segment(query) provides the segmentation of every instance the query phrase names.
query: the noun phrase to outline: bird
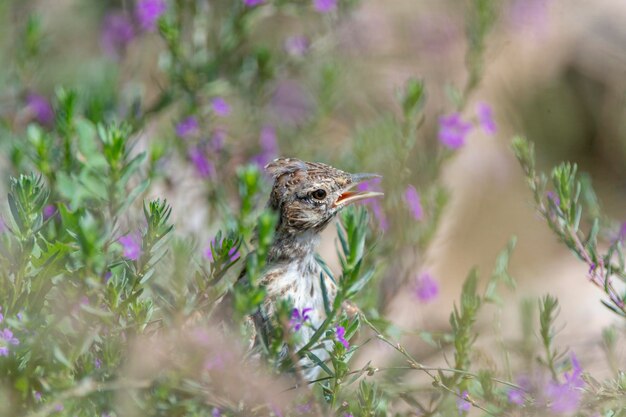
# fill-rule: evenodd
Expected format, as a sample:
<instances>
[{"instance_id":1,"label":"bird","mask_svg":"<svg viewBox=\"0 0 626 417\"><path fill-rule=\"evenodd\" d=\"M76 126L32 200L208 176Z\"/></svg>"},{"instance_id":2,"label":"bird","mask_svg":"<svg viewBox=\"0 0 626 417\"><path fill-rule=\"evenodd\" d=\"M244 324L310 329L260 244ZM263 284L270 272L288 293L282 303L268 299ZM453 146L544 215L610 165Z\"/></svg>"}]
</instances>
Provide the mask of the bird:
<instances>
[{"instance_id":1,"label":"bird","mask_svg":"<svg viewBox=\"0 0 626 417\"><path fill-rule=\"evenodd\" d=\"M273 241L269 249L265 268L257 282L267 293L261 309L251 316L257 338L261 338L278 302L288 299L294 310L306 315L310 325L300 327L295 349L299 349L307 343L326 318L323 293L320 280L322 270L315 257L321 233L341 210L358 201L369 198L383 196L380 192L354 190L357 185L380 176L376 174L362 173L352 174L319 162L308 162L293 158L278 158L266 165L265 170L273 180L273 184L267 206L276 213L278 218ZM298 362L304 379L311 380L318 374L319 368L304 357ZM331 305L336 295L336 285L327 275L323 275L328 298ZM329 357L324 346L311 350L321 361Z\"/></svg>"}]
</instances>

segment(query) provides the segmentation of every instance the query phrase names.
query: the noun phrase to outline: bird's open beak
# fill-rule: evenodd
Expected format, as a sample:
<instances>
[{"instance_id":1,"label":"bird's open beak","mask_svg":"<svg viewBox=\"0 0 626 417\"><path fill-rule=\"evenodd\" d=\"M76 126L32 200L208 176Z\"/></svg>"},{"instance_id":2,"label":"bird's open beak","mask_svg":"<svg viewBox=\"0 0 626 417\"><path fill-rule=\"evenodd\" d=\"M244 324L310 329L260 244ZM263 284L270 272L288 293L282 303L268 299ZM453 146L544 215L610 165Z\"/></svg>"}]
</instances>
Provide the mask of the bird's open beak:
<instances>
[{"instance_id":1,"label":"bird's open beak","mask_svg":"<svg viewBox=\"0 0 626 417\"><path fill-rule=\"evenodd\" d=\"M334 207L345 206L364 199L382 196L385 195L381 192L369 191L350 191L359 184L372 179L381 178L381 176L376 174L361 173L359 174L352 174L351 177L352 181L350 185L344 189L342 193L334 203Z\"/></svg>"}]
</instances>

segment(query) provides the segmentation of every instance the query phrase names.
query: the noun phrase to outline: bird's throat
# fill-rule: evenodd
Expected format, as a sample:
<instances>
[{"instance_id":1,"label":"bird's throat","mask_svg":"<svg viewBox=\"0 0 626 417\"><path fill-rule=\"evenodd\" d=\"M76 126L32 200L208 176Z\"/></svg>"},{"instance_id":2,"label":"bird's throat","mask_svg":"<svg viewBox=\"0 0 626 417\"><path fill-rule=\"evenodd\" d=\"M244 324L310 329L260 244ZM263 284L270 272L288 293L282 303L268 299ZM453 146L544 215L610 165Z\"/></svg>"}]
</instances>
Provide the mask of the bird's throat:
<instances>
[{"instance_id":1,"label":"bird's throat","mask_svg":"<svg viewBox=\"0 0 626 417\"><path fill-rule=\"evenodd\" d=\"M270 263L283 262L292 262L307 259L314 256L320 241L320 234L312 231L306 231L299 233L288 233L277 231L274 241L269 251L268 260Z\"/></svg>"}]
</instances>

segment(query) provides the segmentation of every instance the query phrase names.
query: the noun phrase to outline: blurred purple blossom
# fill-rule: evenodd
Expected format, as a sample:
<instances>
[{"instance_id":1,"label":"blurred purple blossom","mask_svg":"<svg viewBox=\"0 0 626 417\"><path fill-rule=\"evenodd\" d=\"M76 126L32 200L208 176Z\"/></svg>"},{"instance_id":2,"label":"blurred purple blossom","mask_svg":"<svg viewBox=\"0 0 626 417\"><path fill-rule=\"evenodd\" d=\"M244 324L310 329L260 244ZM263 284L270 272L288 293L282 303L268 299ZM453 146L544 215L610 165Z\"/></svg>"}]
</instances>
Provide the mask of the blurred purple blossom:
<instances>
[{"instance_id":1,"label":"blurred purple blossom","mask_svg":"<svg viewBox=\"0 0 626 417\"><path fill-rule=\"evenodd\" d=\"M298 415L307 414L311 413L313 410L313 406L311 402L307 402L307 403L296 405L295 410Z\"/></svg>"},{"instance_id":2,"label":"blurred purple blossom","mask_svg":"<svg viewBox=\"0 0 626 417\"><path fill-rule=\"evenodd\" d=\"M309 317L308 312L314 309L306 307L300 311L298 308L293 308L290 321L290 325L293 331L299 331L302 326L304 325L307 320L310 320L310 315Z\"/></svg>"},{"instance_id":3,"label":"blurred purple blossom","mask_svg":"<svg viewBox=\"0 0 626 417\"><path fill-rule=\"evenodd\" d=\"M416 297L421 301L425 303L434 300L438 296L439 292L439 285L435 279L428 273L423 273L416 278L414 290Z\"/></svg>"},{"instance_id":4,"label":"blurred purple blossom","mask_svg":"<svg viewBox=\"0 0 626 417\"><path fill-rule=\"evenodd\" d=\"M384 232L388 230L389 226L388 222L379 199L373 198L363 200L363 202L369 205L374 213L374 217L377 219L380 229ZM357 190L361 192L368 191L382 191L381 185L381 178L375 178L369 181L365 181L357 185Z\"/></svg>"},{"instance_id":5,"label":"blurred purple blossom","mask_svg":"<svg viewBox=\"0 0 626 417\"><path fill-rule=\"evenodd\" d=\"M423 220L423 209L421 203L420 195L412 185L408 185L405 191L405 200L415 220Z\"/></svg>"},{"instance_id":6,"label":"blurred purple blossom","mask_svg":"<svg viewBox=\"0 0 626 417\"><path fill-rule=\"evenodd\" d=\"M259 154L252 157L252 162L257 164L261 168L262 168L278 156L278 149L276 131L274 127L266 124L261 130L259 138L259 142L261 150Z\"/></svg>"},{"instance_id":7,"label":"blurred purple blossom","mask_svg":"<svg viewBox=\"0 0 626 417\"><path fill-rule=\"evenodd\" d=\"M54 410L58 412L63 411L64 409L64 408L63 404L59 403L58 403L54 406Z\"/></svg>"},{"instance_id":8,"label":"blurred purple blossom","mask_svg":"<svg viewBox=\"0 0 626 417\"><path fill-rule=\"evenodd\" d=\"M558 207L560 206L560 198L552 191L547 191L546 193L546 197L550 200Z\"/></svg>"},{"instance_id":9,"label":"blurred purple blossom","mask_svg":"<svg viewBox=\"0 0 626 417\"><path fill-rule=\"evenodd\" d=\"M221 417L222 415L222 414L219 408L214 407L212 410L211 416L214 417Z\"/></svg>"},{"instance_id":10,"label":"blurred purple blossom","mask_svg":"<svg viewBox=\"0 0 626 417\"><path fill-rule=\"evenodd\" d=\"M336 325L336 335L337 341L338 341L343 344L343 345L347 350L350 347L349 342L345 339L345 335L346 331L344 327L339 325Z\"/></svg>"},{"instance_id":11,"label":"blurred purple blossom","mask_svg":"<svg viewBox=\"0 0 626 417\"><path fill-rule=\"evenodd\" d=\"M9 328L5 328L4 330L0 332L0 341L2 341L3 346L0 346L0 356L9 356L9 345L19 345L19 340L15 337L14 337L13 333Z\"/></svg>"},{"instance_id":12,"label":"blurred purple blossom","mask_svg":"<svg viewBox=\"0 0 626 417\"><path fill-rule=\"evenodd\" d=\"M210 143L211 151L216 154L220 152L223 148L226 138L227 134L227 130L223 127L216 127L213 132Z\"/></svg>"},{"instance_id":13,"label":"blurred purple blossom","mask_svg":"<svg viewBox=\"0 0 626 417\"><path fill-rule=\"evenodd\" d=\"M141 235L138 233L133 233L122 236L117 241L122 245L123 249L123 256L128 259L133 260L138 260L141 254Z\"/></svg>"},{"instance_id":14,"label":"blurred purple blossom","mask_svg":"<svg viewBox=\"0 0 626 417\"><path fill-rule=\"evenodd\" d=\"M507 396L509 403L517 405L523 405L525 401L524 396L524 392L521 390L516 388L512 388L508 391Z\"/></svg>"},{"instance_id":15,"label":"blurred purple blossom","mask_svg":"<svg viewBox=\"0 0 626 417\"><path fill-rule=\"evenodd\" d=\"M3 340L9 344L13 345L17 345L19 344L19 340L15 337L14 337L13 333L10 329L6 328L5 328L0 336Z\"/></svg>"},{"instance_id":16,"label":"blurred purple blossom","mask_svg":"<svg viewBox=\"0 0 626 417\"><path fill-rule=\"evenodd\" d=\"M469 401L469 395L467 391L463 391L460 395L461 396L456 398L456 403L459 414L463 414L471 409L471 404Z\"/></svg>"},{"instance_id":17,"label":"blurred purple blossom","mask_svg":"<svg viewBox=\"0 0 626 417\"><path fill-rule=\"evenodd\" d=\"M125 52L127 45L135 38L135 32L130 18L125 13L117 12L113 12L106 15L103 22L100 38L101 45L105 53L112 58L118 58Z\"/></svg>"},{"instance_id":18,"label":"blurred purple blossom","mask_svg":"<svg viewBox=\"0 0 626 417\"><path fill-rule=\"evenodd\" d=\"M279 407L278 405L272 403L270 407L270 408L275 415L277 417L284 417L284 415L282 411Z\"/></svg>"},{"instance_id":19,"label":"blurred purple blossom","mask_svg":"<svg viewBox=\"0 0 626 417\"><path fill-rule=\"evenodd\" d=\"M202 147L197 146L191 148L188 152L188 156L190 160L193 164L198 174L201 178L210 178L215 176L215 169L213 164L207 157L205 152Z\"/></svg>"},{"instance_id":20,"label":"blurred purple blossom","mask_svg":"<svg viewBox=\"0 0 626 417\"><path fill-rule=\"evenodd\" d=\"M250 7L256 6L264 3L265 0L244 0L244 5Z\"/></svg>"},{"instance_id":21,"label":"blurred purple blossom","mask_svg":"<svg viewBox=\"0 0 626 417\"><path fill-rule=\"evenodd\" d=\"M0 305L0 325L4 320L4 315L2 313L2 308Z\"/></svg>"},{"instance_id":22,"label":"blurred purple blossom","mask_svg":"<svg viewBox=\"0 0 626 417\"><path fill-rule=\"evenodd\" d=\"M57 211L56 207L53 205L46 205L43 210L43 216L44 220L46 220L54 215Z\"/></svg>"},{"instance_id":23,"label":"blurred purple blossom","mask_svg":"<svg viewBox=\"0 0 626 417\"><path fill-rule=\"evenodd\" d=\"M193 116L189 116L178 123L175 128L176 135L184 139L187 139L198 135L200 131L199 126L197 119Z\"/></svg>"},{"instance_id":24,"label":"blurred purple blossom","mask_svg":"<svg viewBox=\"0 0 626 417\"><path fill-rule=\"evenodd\" d=\"M291 36L286 39L284 45L284 50L290 55L296 57L301 57L305 55L309 51L310 45L310 40L306 36L302 35L294 35L296 36Z\"/></svg>"},{"instance_id":25,"label":"blurred purple blossom","mask_svg":"<svg viewBox=\"0 0 626 417\"><path fill-rule=\"evenodd\" d=\"M298 81L286 79L278 82L270 101L270 107L272 112L278 120L288 125L298 125L302 124L308 120L313 112L315 104L311 95Z\"/></svg>"},{"instance_id":26,"label":"blurred purple blossom","mask_svg":"<svg viewBox=\"0 0 626 417\"><path fill-rule=\"evenodd\" d=\"M167 5L165 0L138 0L135 9L135 15L141 27L145 31L152 32L156 31L158 19L164 14L167 9Z\"/></svg>"},{"instance_id":27,"label":"blurred purple blossom","mask_svg":"<svg viewBox=\"0 0 626 417\"><path fill-rule=\"evenodd\" d=\"M211 104L213 111L217 116L221 117L225 117L229 115L231 111L230 105L228 103L224 98L220 97L215 97L211 102Z\"/></svg>"},{"instance_id":28,"label":"blurred purple blossom","mask_svg":"<svg viewBox=\"0 0 626 417\"><path fill-rule=\"evenodd\" d=\"M50 103L45 97L36 93L28 93L26 100L26 105L28 110L33 116L37 122L44 126L50 127L54 122L55 117L54 112Z\"/></svg>"},{"instance_id":29,"label":"blurred purple blossom","mask_svg":"<svg viewBox=\"0 0 626 417\"><path fill-rule=\"evenodd\" d=\"M572 353L570 359L572 367L572 371L563 375L565 381L561 384L556 381L551 381L546 388L546 393L549 408L554 412L559 413L570 413L578 410L582 397L582 389L585 383L582 377L582 370L576 356Z\"/></svg>"},{"instance_id":30,"label":"blurred purple blossom","mask_svg":"<svg viewBox=\"0 0 626 417\"><path fill-rule=\"evenodd\" d=\"M451 149L457 149L464 145L466 137L472 128L471 123L464 121L459 113L453 113L449 115L439 117L439 130L438 137L440 142L447 147Z\"/></svg>"},{"instance_id":31,"label":"blurred purple blossom","mask_svg":"<svg viewBox=\"0 0 626 417\"><path fill-rule=\"evenodd\" d=\"M313 0L313 5L315 10L321 13L327 13L335 10L337 7L338 0Z\"/></svg>"},{"instance_id":32,"label":"blurred purple blossom","mask_svg":"<svg viewBox=\"0 0 626 417\"><path fill-rule=\"evenodd\" d=\"M111 271L107 271L104 276L104 283L107 284L111 278L112 277L112 273Z\"/></svg>"},{"instance_id":33,"label":"blurred purple blossom","mask_svg":"<svg viewBox=\"0 0 626 417\"><path fill-rule=\"evenodd\" d=\"M94 366L96 369L100 369L102 364L101 360L99 358L95 358L94 362Z\"/></svg>"},{"instance_id":34,"label":"blurred purple blossom","mask_svg":"<svg viewBox=\"0 0 626 417\"><path fill-rule=\"evenodd\" d=\"M487 104L483 102L477 104L477 115L479 123L485 133L489 135L494 135L497 131L497 127L493 118L493 113L492 108Z\"/></svg>"},{"instance_id":35,"label":"blurred purple blossom","mask_svg":"<svg viewBox=\"0 0 626 417\"><path fill-rule=\"evenodd\" d=\"M16 315L17 319L20 321L24 320L23 319L23 314L22 312L18 312Z\"/></svg>"},{"instance_id":36,"label":"blurred purple blossom","mask_svg":"<svg viewBox=\"0 0 626 417\"><path fill-rule=\"evenodd\" d=\"M204 370L209 371L220 371L224 370L225 366L225 359L226 359L224 355L218 353L214 356L206 358L203 364Z\"/></svg>"},{"instance_id":37,"label":"blurred purple blossom","mask_svg":"<svg viewBox=\"0 0 626 417\"><path fill-rule=\"evenodd\" d=\"M514 29L528 29L537 34L539 34L545 31L548 21L548 6L549 0L514 0L509 9L508 14L511 25Z\"/></svg>"},{"instance_id":38,"label":"blurred purple blossom","mask_svg":"<svg viewBox=\"0 0 626 417\"><path fill-rule=\"evenodd\" d=\"M37 402L41 401L42 396L40 392L39 391L35 391L33 395L36 402L37 400Z\"/></svg>"}]
</instances>

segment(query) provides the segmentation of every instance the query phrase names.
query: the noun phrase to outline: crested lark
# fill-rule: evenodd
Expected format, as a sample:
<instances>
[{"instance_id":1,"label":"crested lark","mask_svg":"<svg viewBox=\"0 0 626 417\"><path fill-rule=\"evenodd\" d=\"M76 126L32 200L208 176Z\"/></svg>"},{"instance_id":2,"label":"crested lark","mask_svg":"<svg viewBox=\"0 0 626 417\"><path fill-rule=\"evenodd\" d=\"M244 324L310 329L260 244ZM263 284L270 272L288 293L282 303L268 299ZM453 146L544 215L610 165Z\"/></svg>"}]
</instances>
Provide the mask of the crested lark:
<instances>
[{"instance_id":1,"label":"crested lark","mask_svg":"<svg viewBox=\"0 0 626 417\"><path fill-rule=\"evenodd\" d=\"M279 214L274 241L269 251L266 267L259 281L259 285L266 287L267 295L262 309L252 316L258 338L264 336L268 318L273 314L275 301L289 298L295 309L302 311L306 308L312 309L309 313L311 326L302 326L297 350L305 345L325 318L324 304L320 280L321 269L315 259L315 252L320 240L320 233L331 221L340 210L350 204L363 199L383 195L376 192L357 192L351 190L359 183L378 176L373 174L350 174L321 163L313 163L290 158L279 158L268 164L265 168L274 180L268 206ZM313 379L317 373L317 369L309 360L300 361L305 379ZM324 277L331 305L336 293L335 285L330 278ZM323 347L312 351L323 361L328 355Z\"/></svg>"}]
</instances>

